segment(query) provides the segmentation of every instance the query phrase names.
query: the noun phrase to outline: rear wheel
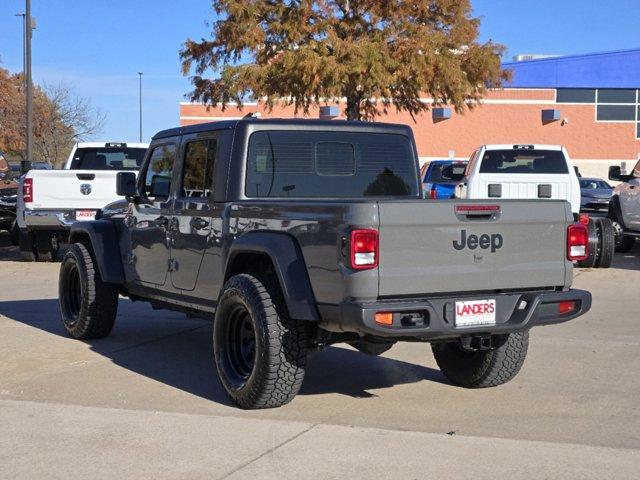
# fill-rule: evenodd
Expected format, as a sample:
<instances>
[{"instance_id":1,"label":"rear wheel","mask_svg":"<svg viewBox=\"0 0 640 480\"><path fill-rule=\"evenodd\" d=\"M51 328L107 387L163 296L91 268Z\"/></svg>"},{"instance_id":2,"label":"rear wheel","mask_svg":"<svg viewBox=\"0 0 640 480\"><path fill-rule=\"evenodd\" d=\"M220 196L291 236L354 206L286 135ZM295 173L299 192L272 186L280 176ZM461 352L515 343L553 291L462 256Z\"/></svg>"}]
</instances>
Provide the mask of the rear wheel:
<instances>
[{"instance_id":1,"label":"rear wheel","mask_svg":"<svg viewBox=\"0 0 640 480\"><path fill-rule=\"evenodd\" d=\"M56 235L49 232L38 232L35 237L35 241L37 257L37 261L42 262L52 262L56 259L59 248L58 241Z\"/></svg>"},{"instance_id":2,"label":"rear wheel","mask_svg":"<svg viewBox=\"0 0 640 480\"><path fill-rule=\"evenodd\" d=\"M106 337L112 330L117 313L118 297L118 291L116 286L103 283L99 272L88 249L83 244L75 243L65 255L61 265L59 279L59 303L63 324L68 333L74 338L80 339L99 338Z\"/></svg>"},{"instance_id":3,"label":"rear wheel","mask_svg":"<svg viewBox=\"0 0 640 480\"><path fill-rule=\"evenodd\" d=\"M23 232L21 229L19 236L19 247L21 255L23 261L30 262L36 262L36 257L35 240L32 233L25 230Z\"/></svg>"},{"instance_id":4,"label":"rear wheel","mask_svg":"<svg viewBox=\"0 0 640 480\"><path fill-rule=\"evenodd\" d=\"M599 268L610 268L613 259L615 247L615 232L611 220L607 218L599 218L596 223L596 227L599 241L598 246L598 254L595 267Z\"/></svg>"},{"instance_id":5,"label":"rear wheel","mask_svg":"<svg viewBox=\"0 0 640 480\"><path fill-rule=\"evenodd\" d=\"M624 253L628 252L634 247L636 238L630 236L624 235L624 229L622 224L614 214L610 214L610 218L614 232L615 248L615 252Z\"/></svg>"},{"instance_id":6,"label":"rear wheel","mask_svg":"<svg viewBox=\"0 0 640 480\"><path fill-rule=\"evenodd\" d=\"M14 220L9 230L10 234L10 240L12 245L17 246L19 245L20 241L20 230L16 220Z\"/></svg>"},{"instance_id":7,"label":"rear wheel","mask_svg":"<svg viewBox=\"0 0 640 480\"><path fill-rule=\"evenodd\" d=\"M307 341L304 323L289 318L283 303L278 285L272 281L261 281L251 275L241 274L229 279L222 291L214 323L214 356L219 377L226 392L232 401L242 408L251 409L278 407L291 401L300 389L305 373Z\"/></svg>"},{"instance_id":8,"label":"rear wheel","mask_svg":"<svg viewBox=\"0 0 640 480\"><path fill-rule=\"evenodd\" d=\"M525 332L496 336L491 339L497 343L496 349L488 350L468 351L463 349L458 341L431 345L436 362L443 373L453 384L467 388L483 388L496 386L506 383L516 376L524 362L528 348L529 332Z\"/></svg>"}]
</instances>

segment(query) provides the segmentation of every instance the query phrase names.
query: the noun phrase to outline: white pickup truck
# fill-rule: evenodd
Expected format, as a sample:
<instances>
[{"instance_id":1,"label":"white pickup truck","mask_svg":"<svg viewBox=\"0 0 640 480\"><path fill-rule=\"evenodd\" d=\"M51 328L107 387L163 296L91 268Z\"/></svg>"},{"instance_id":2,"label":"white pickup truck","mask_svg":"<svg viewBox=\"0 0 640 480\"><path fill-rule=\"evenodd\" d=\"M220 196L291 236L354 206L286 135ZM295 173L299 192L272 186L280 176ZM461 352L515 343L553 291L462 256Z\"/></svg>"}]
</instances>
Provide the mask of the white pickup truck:
<instances>
[{"instance_id":1,"label":"white pickup truck","mask_svg":"<svg viewBox=\"0 0 640 480\"><path fill-rule=\"evenodd\" d=\"M582 267L595 267L606 268L610 266L613 258L615 243L614 227L608 218L590 218L584 214L580 215L581 195L579 180L566 149L560 145L526 144L481 145L471 156L463 178L456 187L454 194L456 198L469 199L491 199L564 200L570 203L574 218L588 225L590 254L588 258L577 263Z\"/></svg>"},{"instance_id":2,"label":"white pickup truck","mask_svg":"<svg viewBox=\"0 0 640 480\"><path fill-rule=\"evenodd\" d=\"M51 261L55 259L60 243L66 241L70 227L75 221L93 220L104 206L121 198L116 193L116 174L122 170L137 171L142 163L148 144L144 143L94 142L82 142L74 146L68 159L62 170L30 170L20 181L21 196L18 194L17 219L20 230L20 249L23 259L27 261Z\"/></svg>"}]
</instances>

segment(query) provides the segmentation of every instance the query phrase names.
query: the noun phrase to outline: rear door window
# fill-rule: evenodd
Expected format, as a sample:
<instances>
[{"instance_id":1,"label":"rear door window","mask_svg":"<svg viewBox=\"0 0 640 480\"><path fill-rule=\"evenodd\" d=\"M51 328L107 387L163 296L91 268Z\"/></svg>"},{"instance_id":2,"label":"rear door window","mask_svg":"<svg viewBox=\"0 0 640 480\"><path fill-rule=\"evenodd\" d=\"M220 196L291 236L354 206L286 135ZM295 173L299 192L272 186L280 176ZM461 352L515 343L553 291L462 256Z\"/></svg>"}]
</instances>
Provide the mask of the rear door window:
<instances>
[{"instance_id":1,"label":"rear door window","mask_svg":"<svg viewBox=\"0 0 640 480\"><path fill-rule=\"evenodd\" d=\"M525 174L569 174L566 159L561 151L548 150L514 149L512 150L486 150L482 158L479 173L504 174L510 174L514 173Z\"/></svg>"},{"instance_id":2,"label":"rear door window","mask_svg":"<svg viewBox=\"0 0 640 480\"><path fill-rule=\"evenodd\" d=\"M418 175L412 144L407 136L396 134L379 134L348 132L261 131L250 135L245 190L247 197L350 197L373 196L418 196Z\"/></svg>"},{"instance_id":3,"label":"rear door window","mask_svg":"<svg viewBox=\"0 0 640 480\"><path fill-rule=\"evenodd\" d=\"M215 161L216 145L216 140L200 140L187 143L185 151L185 158L183 164L183 170L181 194L181 198L209 198L212 194L212 174Z\"/></svg>"}]
</instances>

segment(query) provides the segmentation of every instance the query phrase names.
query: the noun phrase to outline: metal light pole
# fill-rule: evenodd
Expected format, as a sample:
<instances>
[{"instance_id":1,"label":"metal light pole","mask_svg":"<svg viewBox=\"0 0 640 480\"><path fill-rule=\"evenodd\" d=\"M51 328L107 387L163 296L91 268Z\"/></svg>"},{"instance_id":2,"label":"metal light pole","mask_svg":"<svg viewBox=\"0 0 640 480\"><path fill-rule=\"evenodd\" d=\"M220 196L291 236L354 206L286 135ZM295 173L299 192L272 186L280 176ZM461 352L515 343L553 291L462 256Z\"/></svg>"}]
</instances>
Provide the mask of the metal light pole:
<instances>
[{"instance_id":1,"label":"metal light pole","mask_svg":"<svg viewBox=\"0 0 640 480\"><path fill-rule=\"evenodd\" d=\"M22 13L15 14L16 17L22 17L23 39L23 82L26 89L26 14Z\"/></svg>"},{"instance_id":2,"label":"metal light pole","mask_svg":"<svg viewBox=\"0 0 640 480\"><path fill-rule=\"evenodd\" d=\"M139 141L142 142L142 78L143 72L138 72L139 78Z\"/></svg>"},{"instance_id":3,"label":"metal light pole","mask_svg":"<svg viewBox=\"0 0 640 480\"><path fill-rule=\"evenodd\" d=\"M26 0L25 17L25 70L26 92L26 156L21 163L21 169L22 173L26 173L31 167L31 162L33 154L33 140L32 136L33 124L33 91L31 61L31 47L32 31L34 27L31 15L31 4L30 0Z\"/></svg>"}]
</instances>

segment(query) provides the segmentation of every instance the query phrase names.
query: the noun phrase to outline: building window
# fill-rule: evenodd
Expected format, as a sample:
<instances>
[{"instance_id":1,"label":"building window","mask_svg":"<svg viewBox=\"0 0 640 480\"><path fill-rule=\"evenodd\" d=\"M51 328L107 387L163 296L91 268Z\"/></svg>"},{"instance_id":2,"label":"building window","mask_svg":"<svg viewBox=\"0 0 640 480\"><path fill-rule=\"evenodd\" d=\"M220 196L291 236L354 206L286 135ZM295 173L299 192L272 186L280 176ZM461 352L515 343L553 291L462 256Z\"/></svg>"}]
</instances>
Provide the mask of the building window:
<instances>
[{"instance_id":1,"label":"building window","mask_svg":"<svg viewBox=\"0 0 640 480\"><path fill-rule=\"evenodd\" d=\"M633 105L605 105L597 104L597 121L636 121L635 113L636 107Z\"/></svg>"},{"instance_id":2,"label":"building window","mask_svg":"<svg viewBox=\"0 0 640 480\"><path fill-rule=\"evenodd\" d=\"M561 88L556 90L556 103L595 103L596 93L596 89L579 89L565 88Z\"/></svg>"},{"instance_id":3,"label":"building window","mask_svg":"<svg viewBox=\"0 0 640 480\"><path fill-rule=\"evenodd\" d=\"M638 124L637 122L636 138L639 139L640 139L640 121Z\"/></svg>"},{"instance_id":4,"label":"building window","mask_svg":"<svg viewBox=\"0 0 640 480\"><path fill-rule=\"evenodd\" d=\"M599 89L597 99L598 103L632 104L636 104L636 90L630 89Z\"/></svg>"}]
</instances>

